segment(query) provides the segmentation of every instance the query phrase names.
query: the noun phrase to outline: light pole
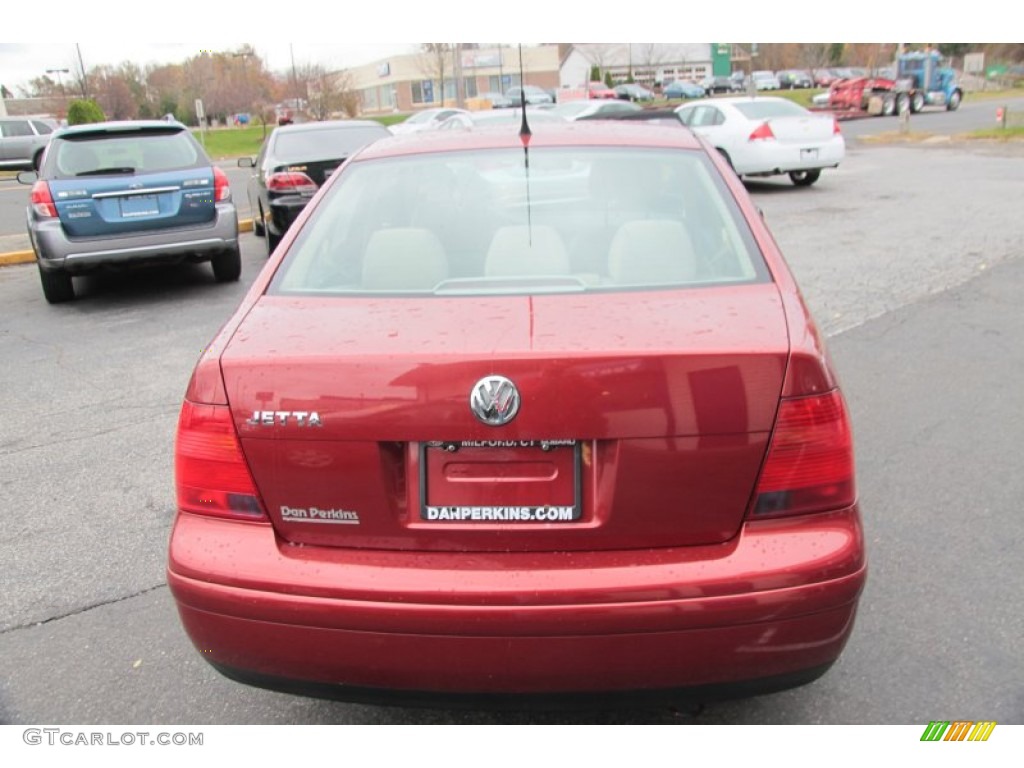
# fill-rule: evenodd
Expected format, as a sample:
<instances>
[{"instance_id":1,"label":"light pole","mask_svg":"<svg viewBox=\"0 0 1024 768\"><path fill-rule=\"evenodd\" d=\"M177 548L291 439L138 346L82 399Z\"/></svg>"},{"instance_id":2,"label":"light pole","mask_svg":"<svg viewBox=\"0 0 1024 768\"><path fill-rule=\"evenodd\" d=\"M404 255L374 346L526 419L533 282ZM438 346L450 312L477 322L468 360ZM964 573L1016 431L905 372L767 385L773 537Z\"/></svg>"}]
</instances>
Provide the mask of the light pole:
<instances>
[{"instance_id":1,"label":"light pole","mask_svg":"<svg viewBox=\"0 0 1024 768\"><path fill-rule=\"evenodd\" d=\"M231 53L232 58L241 58L242 68L242 97L243 103L248 104L247 113L251 112L252 104L251 91L250 91L247 68L247 59L255 54L250 51L243 50Z\"/></svg>"},{"instance_id":2,"label":"light pole","mask_svg":"<svg viewBox=\"0 0 1024 768\"><path fill-rule=\"evenodd\" d=\"M747 92L750 97L755 97L757 94L756 85L753 78L755 60L758 56L758 44L752 42L750 52L750 66L751 70L747 85Z\"/></svg>"},{"instance_id":3,"label":"light pole","mask_svg":"<svg viewBox=\"0 0 1024 768\"><path fill-rule=\"evenodd\" d=\"M54 69L47 69L46 72L48 74L56 74L58 80L58 84L61 91L62 97L66 96L63 85L61 75L69 73L69 69L65 68L56 68Z\"/></svg>"},{"instance_id":4,"label":"light pole","mask_svg":"<svg viewBox=\"0 0 1024 768\"><path fill-rule=\"evenodd\" d=\"M61 111L66 113L67 107L66 95L62 81L62 74L68 74L70 69L64 68L46 69L46 74L54 74L57 76L59 88L61 92Z\"/></svg>"}]
</instances>

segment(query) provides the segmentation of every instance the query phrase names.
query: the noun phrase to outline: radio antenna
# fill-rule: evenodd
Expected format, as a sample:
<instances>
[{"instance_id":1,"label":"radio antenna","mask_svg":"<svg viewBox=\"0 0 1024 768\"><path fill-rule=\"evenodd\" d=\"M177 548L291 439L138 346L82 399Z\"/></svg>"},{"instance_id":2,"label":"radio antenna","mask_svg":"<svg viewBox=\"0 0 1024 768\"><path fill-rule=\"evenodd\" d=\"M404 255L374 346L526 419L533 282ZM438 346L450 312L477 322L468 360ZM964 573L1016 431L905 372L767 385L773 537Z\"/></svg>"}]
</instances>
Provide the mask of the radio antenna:
<instances>
[{"instance_id":1,"label":"radio antenna","mask_svg":"<svg viewBox=\"0 0 1024 768\"><path fill-rule=\"evenodd\" d=\"M520 136L525 149L528 146L530 137L532 133L528 123L526 111L527 102L525 92L525 82L521 42L518 47L520 78L520 89L522 117L520 131Z\"/></svg>"},{"instance_id":2,"label":"radio antenna","mask_svg":"<svg viewBox=\"0 0 1024 768\"><path fill-rule=\"evenodd\" d=\"M532 248L532 207L530 197L530 173L528 149L532 132L528 124L526 107L525 84L522 49L521 42L518 47L519 59L521 104L522 117L519 135L524 149L524 159L527 203L528 225L528 243Z\"/></svg>"}]
</instances>

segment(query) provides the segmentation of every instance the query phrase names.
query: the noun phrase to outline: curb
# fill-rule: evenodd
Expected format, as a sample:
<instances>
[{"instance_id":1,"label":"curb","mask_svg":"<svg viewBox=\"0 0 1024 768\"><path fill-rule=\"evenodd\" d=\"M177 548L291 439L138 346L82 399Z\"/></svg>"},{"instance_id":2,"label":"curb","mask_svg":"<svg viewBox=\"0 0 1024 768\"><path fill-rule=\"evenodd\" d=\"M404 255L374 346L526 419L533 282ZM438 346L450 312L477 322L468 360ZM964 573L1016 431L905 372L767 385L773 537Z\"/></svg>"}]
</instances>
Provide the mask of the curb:
<instances>
[{"instance_id":1,"label":"curb","mask_svg":"<svg viewBox=\"0 0 1024 768\"><path fill-rule=\"evenodd\" d=\"M17 251L0 254L0 266L4 266L31 263L35 262L35 253L31 250L25 251ZM251 232L253 229L253 219L244 219L238 221L238 232Z\"/></svg>"},{"instance_id":2,"label":"curb","mask_svg":"<svg viewBox=\"0 0 1024 768\"><path fill-rule=\"evenodd\" d=\"M30 263L35 261L35 256L34 251L17 251L0 254L0 266L4 266L18 264Z\"/></svg>"}]
</instances>

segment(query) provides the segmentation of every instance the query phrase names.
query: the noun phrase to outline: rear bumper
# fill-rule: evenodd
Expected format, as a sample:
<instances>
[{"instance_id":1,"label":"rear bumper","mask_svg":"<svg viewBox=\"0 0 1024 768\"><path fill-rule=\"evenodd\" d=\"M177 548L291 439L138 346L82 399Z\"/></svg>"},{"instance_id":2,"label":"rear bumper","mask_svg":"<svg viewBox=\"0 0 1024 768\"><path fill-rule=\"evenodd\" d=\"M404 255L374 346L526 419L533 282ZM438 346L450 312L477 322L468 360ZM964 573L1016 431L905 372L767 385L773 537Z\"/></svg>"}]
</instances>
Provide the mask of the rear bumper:
<instances>
[{"instance_id":1,"label":"rear bumper","mask_svg":"<svg viewBox=\"0 0 1024 768\"><path fill-rule=\"evenodd\" d=\"M788 173L792 171L814 170L839 166L845 156L845 142L840 135L826 142L812 142L802 146L798 143L777 143L754 148L749 152L738 152L730 156L737 173L741 175L771 175ZM808 156L804 149L813 149L813 156Z\"/></svg>"},{"instance_id":2,"label":"rear bumper","mask_svg":"<svg viewBox=\"0 0 1024 768\"><path fill-rule=\"evenodd\" d=\"M286 195L269 199L270 215L270 222L264 222L274 236L283 236L299 216L312 199L312 195Z\"/></svg>"},{"instance_id":3,"label":"rear bumper","mask_svg":"<svg viewBox=\"0 0 1024 768\"><path fill-rule=\"evenodd\" d=\"M238 224L235 206L231 203L217 203L214 221L200 227L148 231L120 237L73 239L67 237L59 221L55 219L35 220L29 212L28 225L29 234L40 268L46 270L62 270L72 274L84 273L103 266L130 266L154 263L170 263L187 260L204 261L219 253L238 246Z\"/></svg>"},{"instance_id":4,"label":"rear bumper","mask_svg":"<svg viewBox=\"0 0 1024 768\"><path fill-rule=\"evenodd\" d=\"M180 515L172 535L168 579L187 633L206 659L230 676L264 686L353 700L458 694L487 696L701 691L706 696L721 688L751 694L809 682L837 659L849 636L866 573L859 517L856 509L792 520L747 524L735 541L723 546L599 553L433 554L336 550L282 545L270 527Z\"/></svg>"}]
</instances>

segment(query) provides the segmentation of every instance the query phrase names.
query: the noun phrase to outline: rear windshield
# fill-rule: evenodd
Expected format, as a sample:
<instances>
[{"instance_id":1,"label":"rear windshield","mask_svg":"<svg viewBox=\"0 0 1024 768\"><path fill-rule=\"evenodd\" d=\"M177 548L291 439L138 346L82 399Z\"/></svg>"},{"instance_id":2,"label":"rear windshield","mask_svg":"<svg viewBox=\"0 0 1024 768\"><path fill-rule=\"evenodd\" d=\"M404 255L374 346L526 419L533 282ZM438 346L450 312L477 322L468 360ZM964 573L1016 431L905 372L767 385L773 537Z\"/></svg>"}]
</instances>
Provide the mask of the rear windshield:
<instances>
[{"instance_id":1,"label":"rear windshield","mask_svg":"<svg viewBox=\"0 0 1024 768\"><path fill-rule=\"evenodd\" d=\"M601 291L763 281L768 279L764 263L741 214L716 169L702 152L688 150L531 148L527 168L522 150L496 150L422 155L358 162L348 165L307 222L272 283L271 293L458 295Z\"/></svg>"},{"instance_id":2,"label":"rear windshield","mask_svg":"<svg viewBox=\"0 0 1024 768\"><path fill-rule=\"evenodd\" d=\"M756 99L749 102L735 103L736 108L746 117L753 120L760 120L779 117L805 116L809 114L805 109L788 100L781 100L777 101L760 99Z\"/></svg>"},{"instance_id":3,"label":"rear windshield","mask_svg":"<svg viewBox=\"0 0 1024 768\"><path fill-rule=\"evenodd\" d=\"M72 178L97 175L159 172L208 166L209 162L193 139L184 131L171 132L135 132L123 134L96 133L81 136L67 135L54 142L48 152L44 174L51 178Z\"/></svg>"},{"instance_id":4,"label":"rear windshield","mask_svg":"<svg viewBox=\"0 0 1024 768\"><path fill-rule=\"evenodd\" d=\"M316 159L331 159L347 156L361 147L378 139L389 136L390 132L383 126L328 128L279 133L276 139L272 155L282 161L306 161Z\"/></svg>"}]
</instances>

